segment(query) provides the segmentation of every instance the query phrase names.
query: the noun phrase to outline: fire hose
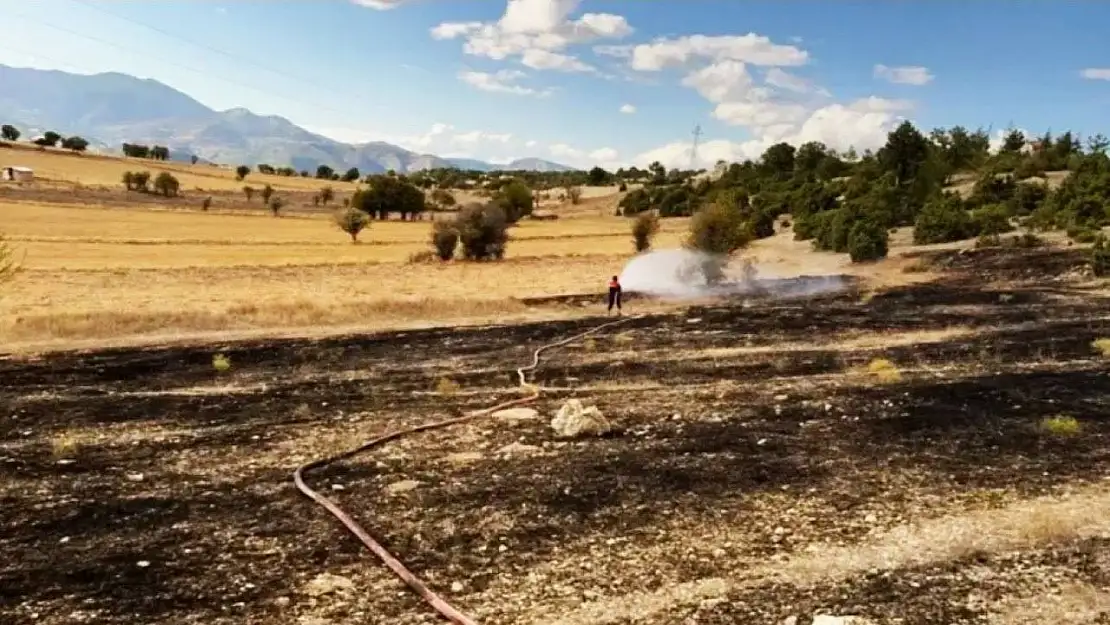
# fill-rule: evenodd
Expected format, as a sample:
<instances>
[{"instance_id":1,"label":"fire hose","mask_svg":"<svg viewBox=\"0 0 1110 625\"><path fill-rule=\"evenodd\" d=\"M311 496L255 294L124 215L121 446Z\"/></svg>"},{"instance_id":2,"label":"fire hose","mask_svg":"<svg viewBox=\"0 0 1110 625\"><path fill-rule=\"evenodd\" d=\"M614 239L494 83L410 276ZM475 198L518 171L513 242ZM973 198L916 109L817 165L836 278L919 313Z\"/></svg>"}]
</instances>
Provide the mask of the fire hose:
<instances>
[{"instance_id":1,"label":"fire hose","mask_svg":"<svg viewBox=\"0 0 1110 625\"><path fill-rule=\"evenodd\" d=\"M307 462L296 469L293 474L293 480L298 490L331 513L395 574L442 616L456 625L477 625L476 621L453 606L433 591L334 502L307 485L304 479L305 473L352 457L391 441L413 434L447 427L492 414L498 411L531 403L538 399L546 388L527 381L526 372L533 371L538 367L540 354L547 350L566 345L606 329L640 317L632 316L601 324L591 329L553 343L543 345L533 351L531 363L516 370L521 388L531 390L531 395L466 413L462 416L393 431L370 440L355 448L335 455Z\"/></svg>"}]
</instances>

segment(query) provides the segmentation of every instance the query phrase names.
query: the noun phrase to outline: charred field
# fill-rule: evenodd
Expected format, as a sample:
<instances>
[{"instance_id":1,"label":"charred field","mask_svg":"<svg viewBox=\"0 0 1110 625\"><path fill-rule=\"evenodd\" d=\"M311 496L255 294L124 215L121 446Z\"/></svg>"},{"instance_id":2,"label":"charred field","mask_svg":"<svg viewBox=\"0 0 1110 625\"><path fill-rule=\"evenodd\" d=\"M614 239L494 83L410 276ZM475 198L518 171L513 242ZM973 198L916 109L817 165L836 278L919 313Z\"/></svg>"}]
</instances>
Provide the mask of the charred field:
<instances>
[{"instance_id":1,"label":"charred field","mask_svg":"<svg viewBox=\"0 0 1110 625\"><path fill-rule=\"evenodd\" d=\"M483 624L784 623L808 624L814 614L857 615L875 623L1020 623L1048 609L1047 623L1096 622L1110 607L1110 380L1098 340L1110 337L1110 303L1081 275L1082 257L1071 250L997 250L934 253L922 260L943 271L938 281L880 292L783 301L752 298L645 316L543 355L533 381L559 387L537 401L538 419L487 418L407 438L307 476L310 483L336 501L436 590ZM341 451L391 429L437 420L518 396L515 372L538 347L595 326L597 318L519 325L153 349L74 352L0 361L0 621L7 623L217 623L255 624L434 623L437 617L331 516L294 490L289 474L302 462ZM570 396L599 408L614 427L604 437L555 439L547 422ZM230 360L225 372L212 366L217 352Z\"/></svg>"}]
</instances>

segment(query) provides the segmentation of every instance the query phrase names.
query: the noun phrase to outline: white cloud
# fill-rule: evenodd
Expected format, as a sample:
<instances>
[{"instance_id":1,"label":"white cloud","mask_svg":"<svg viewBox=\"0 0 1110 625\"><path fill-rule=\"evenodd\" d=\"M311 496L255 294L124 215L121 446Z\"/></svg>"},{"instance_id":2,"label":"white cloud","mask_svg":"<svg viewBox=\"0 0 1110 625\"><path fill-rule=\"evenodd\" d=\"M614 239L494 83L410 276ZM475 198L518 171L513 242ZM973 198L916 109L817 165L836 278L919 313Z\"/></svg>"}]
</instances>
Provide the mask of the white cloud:
<instances>
[{"instance_id":1,"label":"white cloud","mask_svg":"<svg viewBox=\"0 0 1110 625\"><path fill-rule=\"evenodd\" d=\"M523 78L527 75L517 70L501 70L492 73L466 70L457 74L460 80L478 89L491 92L518 95L549 96L550 90L540 90L516 84L519 79Z\"/></svg>"},{"instance_id":2,"label":"white cloud","mask_svg":"<svg viewBox=\"0 0 1110 625\"><path fill-rule=\"evenodd\" d=\"M588 151L563 143L559 143L548 146L549 153L563 164L584 168L590 168L597 166L610 170L615 170L623 165L619 162L620 156L618 151L610 147L604 147Z\"/></svg>"},{"instance_id":3,"label":"white cloud","mask_svg":"<svg viewBox=\"0 0 1110 625\"><path fill-rule=\"evenodd\" d=\"M448 22L439 24L430 30L434 39L443 40L465 38L463 49L465 53L497 60L519 57L521 63L531 68L575 72L597 72L596 68L565 52L568 47L603 39L620 39L634 32L623 16L601 13L587 13L574 20L570 18L581 0L508 0L504 14L497 22Z\"/></svg>"},{"instance_id":4,"label":"white cloud","mask_svg":"<svg viewBox=\"0 0 1110 625\"><path fill-rule=\"evenodd\" d=\"M1083 78L1091 80L1101 80L1110 81L1110 68L1085 68L1080 73Z\"/></svg>"},{"instance_id":5,"label":"white cloud","mask_svg":"<svg viewBox=\"0 0 1110 625\"><path fill-rule=\"evenodd\" d=\"M902 84L919 86L924 85L930 82L935 78L926 67L918 66L913 66L891 67L881 64L876 64L873 71L874 77L883 79L896 84Z\"/></svg>"},{"instance_id":6,"label":"white cloud","mask_svg":"<svg viewBox=\"0 0 1110 625\"><path fill-rule=\"evenodd\" d=\"M632 68L641 71L658 71L668 67L684 66L699 59L714 61L735 61L762 66L795 66L805 64L808 60L808 52L791 45L775 44L767 37L751 33L744 35L711 36L693 35L676 38L661 38L649 43L627 46L598 46L594 48L597 53L629 59Z\"/></svg>"},{"instance_id":7,"label":"white cloud","mask_svg":"<svg viewBox=\"0 0 1110 625\"><path fill-rule=\"evenodd\" d=\"M885 144L888 134L901 120L897 112L906 110L908 103L871 97L846 104L836 103L816 109L797 124L781 124L767 127L763 133L748 141L736 142L720 139L699 142L696 168L712 168L719 159L732 162L759 158L768 147L781 141L797 146L810 141L819 141L833 149L843 151L853 147L860 151L878 148ZM669 168L676 167L684 169L690 167L692 143L688 142L675 142L641 153L632 159L632 164L643 167L657 160Z\"/></svg>"},{"instance_id":8,"label":"white cloud","mask_svg":"<svg viewBox=\"0 0 1110 625\"><path fill-rule=\"evenodd\" d=\"M538 143L538 142L534 140L530 140L525 143L525 147L530 148L535 147Z\"/></svg>"},{"instance_id":9,"label":"white cloud","mask_svg":"<svg viewBox=\"0 0 1110 625\"><path fill-rule=\"evenodd\" d=\"M625 104L620 107L619 111L624 114L634 114L638 111L635 105L629 104Z\"/></svg>"},{"instance_id":10,"label":"white cloud","mask_svg":"<svg viewBox=\"0 0 1110 625\"><path fill-rule=\"evenodd\" d=\"M413 0L351 0L354 4L365 7L377 10L389 10L395 8L412 1Z\"/></svg>"},{"instance_id":11,"label":"white cloud","mask_svg":"<svg viewBox=\"0 0 1110 625\"><path fill-rule=\"evenodd\" d=\"M803 94L812 92L816 92L821 95L828 95L828 92L813 85L808 80L785 71L777 67L774 67L766 72L765 81L768 85L796 93Z\"/></svg>"}]
</instances>

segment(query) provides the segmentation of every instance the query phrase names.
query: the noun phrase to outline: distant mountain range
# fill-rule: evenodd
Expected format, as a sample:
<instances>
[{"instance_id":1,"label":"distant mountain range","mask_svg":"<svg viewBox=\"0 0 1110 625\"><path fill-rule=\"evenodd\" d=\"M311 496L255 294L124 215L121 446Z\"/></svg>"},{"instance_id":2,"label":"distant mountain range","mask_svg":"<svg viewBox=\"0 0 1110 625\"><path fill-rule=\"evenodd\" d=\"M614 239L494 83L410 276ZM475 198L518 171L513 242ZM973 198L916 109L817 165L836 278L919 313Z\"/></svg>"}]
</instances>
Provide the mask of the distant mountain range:
<instances>
[{"instance_id":1,"label":"distant mountain range","mask_svg":"<svg viewBox=\"0 0 1110 625\"><path fill-rule=\"evenodd\" d=\"M340 171L356 166L363 174L388 171L410 172L443 167L455 167L485 171L504 170L573 171L571 167L536 158L519 159L508 164L496 165L473 159L452 159L416 153L382 141L351 145L312 133L279 116L260 116L242 108L216 112L187 95L160 82L119 73L84 75L52 70L17 68L0 65L0 121L20 128L26 139L51 129L65 136L77 134L89 140L92 147L108 152L120 152L122 143L158 144L170 148L173 160L189 160L193 154L206 161L233 165L262 163L312 171L322 164Z\"/></svg>"}]
</instances>

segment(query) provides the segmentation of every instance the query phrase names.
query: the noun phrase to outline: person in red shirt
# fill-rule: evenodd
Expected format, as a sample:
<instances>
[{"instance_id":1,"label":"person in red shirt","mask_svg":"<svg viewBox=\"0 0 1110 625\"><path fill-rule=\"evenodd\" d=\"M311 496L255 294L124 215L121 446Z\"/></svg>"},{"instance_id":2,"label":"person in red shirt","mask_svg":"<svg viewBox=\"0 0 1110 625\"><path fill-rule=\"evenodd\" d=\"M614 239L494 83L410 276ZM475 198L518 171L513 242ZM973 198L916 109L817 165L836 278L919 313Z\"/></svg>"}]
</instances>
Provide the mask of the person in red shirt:
<instances>
[{"instance_id":1,"label":"person in red shirt","mask_svg":"<svg viewBox=\"0 0 1110 625\"><path fill-rule=\"evenodd\" d=\"M616 305L618 311L618 315L621 314L621 299L622 289L618 277L614 275L609 283L608 300L608 314L611 314L614 304Z\"/></svg>"}]
</instances>

